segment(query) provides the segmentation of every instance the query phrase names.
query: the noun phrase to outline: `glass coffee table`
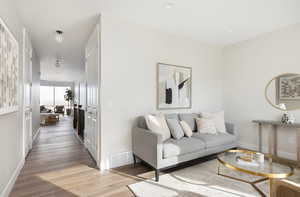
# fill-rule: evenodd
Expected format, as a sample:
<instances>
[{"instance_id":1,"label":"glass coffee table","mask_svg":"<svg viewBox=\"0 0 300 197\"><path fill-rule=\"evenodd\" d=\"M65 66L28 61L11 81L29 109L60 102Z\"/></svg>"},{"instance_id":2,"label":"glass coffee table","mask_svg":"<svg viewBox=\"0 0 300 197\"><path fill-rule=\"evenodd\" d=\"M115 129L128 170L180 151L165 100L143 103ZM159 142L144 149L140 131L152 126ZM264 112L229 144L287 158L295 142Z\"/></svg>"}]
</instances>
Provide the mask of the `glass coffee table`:
<instances>
[{"instance_id":1,"label":"glass coffee table","mask_svg":"<svg viewBox=\"0 0 300 197\"><path fill-rule=\"evenodd\" d=\"M270 192L269 196L272 197L272 183L273 179L279 179L286 178L292 175L294 170L292 167L282 164L278 163L273 159L271 155L264 154L264 162L256 162L249 164L244 159L259 153L257 152L245 150L229 150L217 156L218 164L218 175L233 179L239 181L247 183L253 186L254 189L262 196L267 196L255 185L258 183L269 180L269 188ZM261 177L264 177L252 182L223 174L220 171L220 164L230 169L244 173ZM241 157L243 160L241 162Z\"/></svg>"}]
</instances>

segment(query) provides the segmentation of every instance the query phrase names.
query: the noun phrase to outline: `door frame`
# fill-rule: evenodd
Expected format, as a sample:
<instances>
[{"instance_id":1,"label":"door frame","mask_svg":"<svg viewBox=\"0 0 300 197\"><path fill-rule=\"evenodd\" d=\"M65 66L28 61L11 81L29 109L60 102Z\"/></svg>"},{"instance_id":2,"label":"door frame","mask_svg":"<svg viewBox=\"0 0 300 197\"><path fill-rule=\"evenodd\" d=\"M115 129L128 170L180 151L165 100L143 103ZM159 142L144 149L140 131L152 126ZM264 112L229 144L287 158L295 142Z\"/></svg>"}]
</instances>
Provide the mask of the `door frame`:
<instances>
[{"instance_id":1,"label":"door frame","mask_svg":"<svg viewBox=\"0 0 300 197\"><path fill-rule=\"evenodd\" d=\"M101 15L98 16L98 21L91 33L90 36L92 36L95 30L97 33L97 43L98 47L96 47L98 56L97 61L98 68L97 71L97 78L98 76L97 83L97 107L96 111L97 117L97 126L96 137L97 135L96 143L97 141L96 159L97 167L101 170L106 168L105 162L102 161L102 144L103 146L101 139L102 139L101 118L101 70ZM85 103L85 116L87 116L87 111L89 107L88 104L89 100L88 99L88 86L87 79L85 79L85 96L86 94ZM92 50L88 51L87 50L87 45L85 48L85 72L87 77L87 59L89 55ZM87 44L88 44L90 40L89 38Z\"/></svg>"},{"instance_id":2,"label":"door frame","mask_svg":"<svg viewBox=\"0 0 300 197\"><path fill-rule=\"evenodd\" d=\"M25 116L26 110L26 104L25 106L26 100L25 102L26 97L25 94L26 74L25 70L26 66L26 47L26 41L27 37L29 39L28 41L30 42L28 31L24 27L22 30L22 76L22 82L21 86L22 92L22 132L23 140L22 138L23 150L23 158L26 158L27 155L32 148L33 139L30 139L29 141L26 139L28 135L26 129L26 114ZM30 123L30 136L34 135L33 134L32 125L32 120ZM31 81L32 79L32 56L33 54L32 53L30 58L31 64ZM31 101L32 99L32 80L30 84L31 90ZM28 152L26 152L27 146L29 147L28 150ZM32 111L31 113L31 121L32 119ZM31 110L32 108L32 101L31 103ZM33 50L32 47L31 45L31 50ZM33 53L33 51L30 52Z\"/></svg>"}]
</instances>

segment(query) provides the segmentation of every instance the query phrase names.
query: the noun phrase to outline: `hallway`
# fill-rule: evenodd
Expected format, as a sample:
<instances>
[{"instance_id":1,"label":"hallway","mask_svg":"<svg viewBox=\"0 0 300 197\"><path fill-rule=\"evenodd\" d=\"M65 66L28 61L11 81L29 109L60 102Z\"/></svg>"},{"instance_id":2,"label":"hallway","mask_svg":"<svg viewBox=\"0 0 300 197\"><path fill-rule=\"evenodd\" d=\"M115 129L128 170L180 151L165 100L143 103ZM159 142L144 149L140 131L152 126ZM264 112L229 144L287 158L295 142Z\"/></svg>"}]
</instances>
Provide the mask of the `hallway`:
<instances>
[{"instance_id":1,"label":"hallway","mask_svg":"<svg viewBox=\"0 0 300 197\"><path fill-rule=\"evenodd\" d=\"M134 167L128 166L108 171L100 172L96 169L96 165L90 156L87 151L74 134L72 128L72 120L68 117L63 117L56 126L52 126L42 127L39 135L34 144L32 149L27 158L24 166L18 178L11 194L10 197L37 196L73 196L133 196L127 187L127 185L144 178L135 176L150 170L145 167L141 166ZM146 177L152 176L152 173L146 173Z\"/></svg>"}]
</instances>

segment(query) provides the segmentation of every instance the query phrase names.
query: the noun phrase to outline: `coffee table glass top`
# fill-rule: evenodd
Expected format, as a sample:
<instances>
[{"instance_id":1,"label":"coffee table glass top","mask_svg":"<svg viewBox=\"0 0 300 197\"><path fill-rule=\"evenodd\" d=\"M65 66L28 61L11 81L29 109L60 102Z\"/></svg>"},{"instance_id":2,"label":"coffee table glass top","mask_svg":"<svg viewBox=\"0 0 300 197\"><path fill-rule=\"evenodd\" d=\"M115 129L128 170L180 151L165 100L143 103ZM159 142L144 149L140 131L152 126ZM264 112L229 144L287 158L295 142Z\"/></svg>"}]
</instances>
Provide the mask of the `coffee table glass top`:
<instances>
[{"instance_id":1,"label":"coffee table glass top","mask_svg":"<svg viewBox=\"0 0 300 197\"><path fill-rule=\"evenodd\" d=\"M285 178L292 175L293 173L293 168L289 166L282 164L278 163L271 158L273 157L269 155L265 155L265 158L263 163L258 162L251 165L237 159L237 157L244 156L246 156L250 154L255 154L256 152L244 150L230 150L218 155L218 161L227 167L235 170L254 175L261 176L269 178Z\"/></svg>"}]
</instances>

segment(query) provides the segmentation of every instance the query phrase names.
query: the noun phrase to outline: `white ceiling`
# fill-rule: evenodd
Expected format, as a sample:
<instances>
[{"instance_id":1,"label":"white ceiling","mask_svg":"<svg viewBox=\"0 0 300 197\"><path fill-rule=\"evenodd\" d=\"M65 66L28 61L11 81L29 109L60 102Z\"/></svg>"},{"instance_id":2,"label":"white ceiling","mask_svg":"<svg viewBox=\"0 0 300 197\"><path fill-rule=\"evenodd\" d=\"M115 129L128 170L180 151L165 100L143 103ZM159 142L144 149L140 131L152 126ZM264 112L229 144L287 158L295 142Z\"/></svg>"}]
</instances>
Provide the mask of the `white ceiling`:
<instances>
[{"instance_id":1,"label":"white ceiling","mask_svg":"<svg viewBox=\"0 0 300 197\"><path fill-rule=\"evenodd\" d=\"M99 13L99 5L94 1L87 5L86 0L16 0L18 10L21 19L30 33L31 39L36 52L40 59L41 63L41 79L45 80L62 81L73 81L82 78L82 74L84 73L84 46L93 28L97 21L97 16ZM56 42L54 37L56 29L60 29L64 31L64 41L60 44ZM62 58L62 64L60 68L55 67L55 61L58 56Z\"/></svg>"},{"instance_id":2,"label":"white ceiling","mask_svg":"<svg viewBox=\"0 0 300 197\"><path fill-rule=\"evenodd\" d=\"M84 45L95 23L98 14L107 15L117 17L169 33L189 37L207 43L223 45L230 44L251 38L263 33L272 31L282 27L300 22L300 0L41 0L16 0L18 9L23 22L28 28L31 34L33 44L41 60L42 66L42 78L48 80L55 79L64 80L66 72L76 77L75 73L83 73L83 56ZM54 40L54 31L61 28L65 33L65 41L61 44L57 44ZM61 68L55 68L54 64L56 55L62 56L64 62ZM174 7L170 9L166 9L164 5L169 2L174 2Z\"/></svg>"}]
</instances>

